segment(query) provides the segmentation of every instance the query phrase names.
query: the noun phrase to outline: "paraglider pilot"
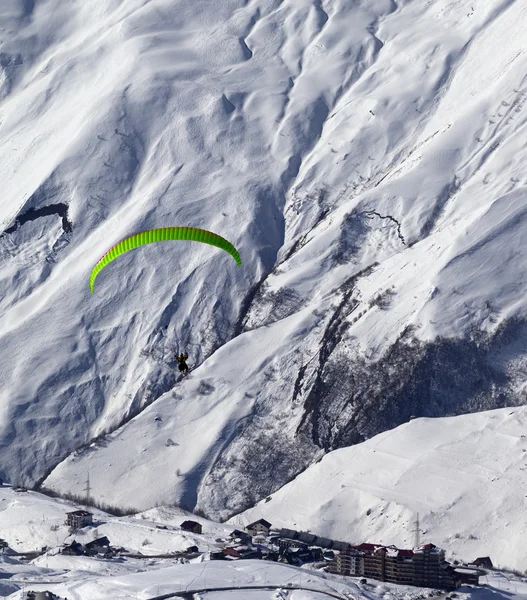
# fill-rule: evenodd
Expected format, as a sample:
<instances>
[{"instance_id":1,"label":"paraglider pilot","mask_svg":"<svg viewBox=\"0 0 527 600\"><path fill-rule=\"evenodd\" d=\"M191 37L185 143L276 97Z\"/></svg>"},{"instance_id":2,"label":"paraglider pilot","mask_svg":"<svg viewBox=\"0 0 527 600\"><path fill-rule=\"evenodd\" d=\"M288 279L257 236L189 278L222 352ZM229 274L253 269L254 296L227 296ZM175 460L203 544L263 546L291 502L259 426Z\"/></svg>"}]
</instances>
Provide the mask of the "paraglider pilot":
<instances>
[{"instance_id":1,"label":"paraglider pilot","mask_svg":"<svg viewBox=\"0 0 527 600\"><path fill-rule=\"evenodd\" d=\"M178 361L179 365L179 371L183 374L189 373L188 372L188 366L186 362L188 358L188 354L183 355L183 353L182 353L178 356L176 356L176 360Z\"/></svg>"}]
</instances>

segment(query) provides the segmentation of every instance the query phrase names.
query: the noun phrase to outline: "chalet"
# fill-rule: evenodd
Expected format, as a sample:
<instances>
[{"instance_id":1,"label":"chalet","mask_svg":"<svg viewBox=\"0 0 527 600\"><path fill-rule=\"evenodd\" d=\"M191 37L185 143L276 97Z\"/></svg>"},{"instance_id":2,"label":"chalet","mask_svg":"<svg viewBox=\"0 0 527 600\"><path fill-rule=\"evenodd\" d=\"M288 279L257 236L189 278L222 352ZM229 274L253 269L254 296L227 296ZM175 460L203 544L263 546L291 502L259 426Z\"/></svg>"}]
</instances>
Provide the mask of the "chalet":
<instances>
[{"instance_id":1,"label":"chalet","mask_svg":"<svg viewBox=\"0 0 527 600\"><path fill-rule=\"evenodd\" d=\"M202 526L200 523L190 520L186 520L188 521L185 521L180 525L181 529L192 532L197 534L201 534L202 532Z\"/></svg>"},{"instance_id":2,"label":"chalet","mask_svg":"<svg viewBox=\"0 0 527 600\"><path fill-rule=\"evenodd\" d=\"M76 556L83 555L84 551L82 546L78 541L73 540L71 544L63 546L62 551L61 549L61 554L66 555Z\"/></svg>"},{"instance_id":3,"label":"chalet","mask_svg":"<svg viewBox=\"0 0 527 600\"><path fill-rule=\"evenodd\" d=\"M110 545L109 539L105 536L103 536L85 544L84 549L86 555L106 554L109 549Z\"/></svg>"},{"instance_id":4,"label":"chalet","mask_svg":"<svg viewBox=\"0 0 527 600\"><path fill-rule=\"evenodd\" d=\"M83 510L78 510L67 513L66 525L75 529L79 529L93 524L93 514L87 511Z\"/></svg>"},{"instance_id":5,"label":"chalet","mask_svg":"<svg viewBox=\"0 0 527 600\"><path fill-rule=\"evenodd\" d=\"M493 564L490 558L491 557L485 556L487 557L479 557L475 560L473 562L474 566L481 567L489 569L493 569Z\"/></svg>"},{"instance_id":6,"label":"chalet","mask_svg":"<svg viewBox=\"0 0 527 600\"><path fill-rule=\"evenodd\" d=\"M250 534L246 532L236 529L229 534L229 537L233 540L239 539L241 541L245 543L250 540Z\"/></svg>"},{"instance_id":7,"label":"chalet","mask_svg":"<svg viewBox=\"0 0 527 600\"><path fill-rule=\"evenodd\" d=\"M251 535L255 536L259 534L268 535L271 527L271 523L270 523L264 519L260 519L246 526L245 530L251 534Z\"/></svg>"}]
</instances>

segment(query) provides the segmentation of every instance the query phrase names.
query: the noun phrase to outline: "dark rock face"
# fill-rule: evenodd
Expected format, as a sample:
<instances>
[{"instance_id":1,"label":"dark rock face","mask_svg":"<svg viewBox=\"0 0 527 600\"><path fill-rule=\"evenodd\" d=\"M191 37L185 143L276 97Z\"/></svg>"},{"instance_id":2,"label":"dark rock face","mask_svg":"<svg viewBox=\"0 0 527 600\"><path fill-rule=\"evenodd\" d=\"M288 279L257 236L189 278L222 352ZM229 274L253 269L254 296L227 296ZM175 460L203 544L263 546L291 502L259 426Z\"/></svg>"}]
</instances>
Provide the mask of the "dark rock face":
<instances>
[{"instance_id":1,"label":"dark rock face","mask_svg":"<svg viewBox=\"0 0 527 600\"><path fill-rule=\"evenodd\" d=\"M509 321L492 336L477 332L469 339L452 339L438 338L432 342L419 342L408 329L378 362L372 363L359 359L353 359L335 350L320 367L315 383L305 400L305 414L298 432L311 438L316 445L328 451L355 444L408 421L412 417L443 417L524 404L526 400L523 394L514 389L510 376L500 363L500 354L514 345L517 354L523 354L526 350L524 341L527 325L521 321ZM508 352L512 359L515 353Z\"/></svg>"}]
</instances>

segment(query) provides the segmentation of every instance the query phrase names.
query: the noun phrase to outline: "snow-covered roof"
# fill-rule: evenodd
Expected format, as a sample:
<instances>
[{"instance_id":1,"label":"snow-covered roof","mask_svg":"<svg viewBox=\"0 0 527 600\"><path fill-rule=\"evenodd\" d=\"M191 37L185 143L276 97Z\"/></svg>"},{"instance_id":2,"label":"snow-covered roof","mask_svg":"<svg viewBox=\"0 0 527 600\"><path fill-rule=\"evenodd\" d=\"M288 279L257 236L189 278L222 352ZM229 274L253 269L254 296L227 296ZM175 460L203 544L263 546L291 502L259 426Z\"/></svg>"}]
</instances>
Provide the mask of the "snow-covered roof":
<instances>
[{"instance_id":1,"label":"snow-covered roof","mask_svg":"<svg viewBox=\"0 0 527 600\"><path fill-rule=\"evenodd\" d=\"M246 529L253 528L255 525L260 524L267 528L271 528L271 523L262 518L261 518L256 521L246 526Z\"/></svg>"},{"instance_id":2,"label":"snow-covered roof","mask_svg":"<svg viewBox=\"0 0 527 600\"><path fill-rule=\"evenodd\" d=\"M455 567L454 570L459 573L467 574L478 575L480 574L478 570L477 569L473 569L462 567Z\"/></svg>"}]
</instances>

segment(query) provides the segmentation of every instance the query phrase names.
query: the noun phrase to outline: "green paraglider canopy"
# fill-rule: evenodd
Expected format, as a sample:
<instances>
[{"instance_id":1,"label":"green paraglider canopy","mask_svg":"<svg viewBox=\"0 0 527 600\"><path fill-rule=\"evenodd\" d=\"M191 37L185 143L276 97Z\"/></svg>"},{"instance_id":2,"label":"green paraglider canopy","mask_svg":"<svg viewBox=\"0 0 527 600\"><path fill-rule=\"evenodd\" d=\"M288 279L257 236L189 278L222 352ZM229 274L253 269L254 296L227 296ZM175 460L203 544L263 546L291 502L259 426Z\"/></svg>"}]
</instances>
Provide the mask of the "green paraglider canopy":
<instances>
[{"instance_id":1,"label":"green paraglider canopy","mask_svg":"<svg viewBox=\"0 0 527 600\"><path fill-rule=\"evenodd\" d=\"M90 287L93 294L94 288L96 278L103 268L121 255L131 250L147 244L165 241L182 240L187 240L196 241L216 246L228 252L235 260L240 268L242 266L242 262L238 252L232 244L222 237L209 231L197 228L183 227L171 227L144 231L138 234L126 238L110 249L98 262L92 272L90 282Z\"/></svg>"}]
</instances>

